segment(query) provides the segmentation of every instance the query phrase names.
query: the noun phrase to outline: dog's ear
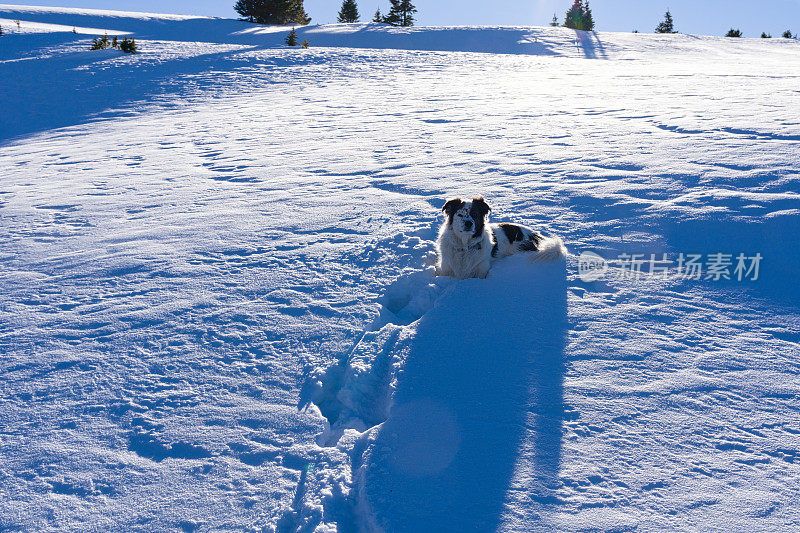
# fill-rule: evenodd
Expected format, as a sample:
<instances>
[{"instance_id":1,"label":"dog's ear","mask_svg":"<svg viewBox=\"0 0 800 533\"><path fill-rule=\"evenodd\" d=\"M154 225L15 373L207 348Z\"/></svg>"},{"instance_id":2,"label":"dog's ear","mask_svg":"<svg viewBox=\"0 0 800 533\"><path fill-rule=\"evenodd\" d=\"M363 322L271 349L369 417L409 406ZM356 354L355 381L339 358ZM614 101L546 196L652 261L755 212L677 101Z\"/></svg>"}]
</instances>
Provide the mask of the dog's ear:
<instances>
[{"instance_id":1,"label":"dog's ear","mask_svg":"<svg viewBox=\"0 0 800 533\"><path fill-rule=\"evenodd\" d=\"M464 202L460 198L456 197L447 201L442 208L443 212L447 213L447 215L451 216L462 206Z\"/></svg>"},{"instance_id":2,"label":"dog's ear","mask_svg":"<svg viewBox=\"0 0 800 533\"><path fill-rule=\"evenodd\" d=\"M473 208L479 213L481 217L485 217L491 210L491 209L482 196L475 196L472 201Z\"/></svg>"}]
</instances>

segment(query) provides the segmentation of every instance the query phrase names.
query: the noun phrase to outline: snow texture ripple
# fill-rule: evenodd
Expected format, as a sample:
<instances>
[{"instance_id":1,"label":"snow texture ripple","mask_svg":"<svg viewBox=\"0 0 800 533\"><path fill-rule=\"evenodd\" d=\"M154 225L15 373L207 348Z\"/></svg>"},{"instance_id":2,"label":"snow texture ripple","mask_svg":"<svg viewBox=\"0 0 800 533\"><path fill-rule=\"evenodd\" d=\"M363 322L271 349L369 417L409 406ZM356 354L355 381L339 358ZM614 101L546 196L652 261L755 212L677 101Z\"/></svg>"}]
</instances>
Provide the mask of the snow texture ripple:
<instances>
[{"instance_id":1,"label":"snow texture ripple","mask_svg":"<svg viewBox=\"0 0 800 533\"><path fill-rule=\"evenodd\" d=\"M0 530L107 531L462 531L791 530L800 527L800 349L798 265L794 252L800 247L800 45L797 41L577 32L561 28L391 28L367 24L299 27L312 49L281 47L287 29L220 19L2 5L0 11L0 403ZM579 279L574 255L565 262L533 264L511 257L483 281L434 278L428 267L445 198L484 194L495 221L518 222L562 237L571 254L592 251L608 259L625 254L762 253L761 275L754 281L617 276L617 264L597 282ZM94 33L135 34L141 54L86 50Z\"/></svg>"}]
</instances>

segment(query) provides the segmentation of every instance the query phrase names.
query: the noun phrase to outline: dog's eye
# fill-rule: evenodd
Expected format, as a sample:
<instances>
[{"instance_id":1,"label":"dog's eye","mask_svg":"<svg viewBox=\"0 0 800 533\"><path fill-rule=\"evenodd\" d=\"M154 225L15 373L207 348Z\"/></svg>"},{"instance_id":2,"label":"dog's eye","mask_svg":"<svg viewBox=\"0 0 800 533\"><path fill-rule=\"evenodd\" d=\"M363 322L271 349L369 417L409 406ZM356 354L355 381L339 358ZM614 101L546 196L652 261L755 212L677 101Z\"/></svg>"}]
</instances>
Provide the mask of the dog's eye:
<instances>
[{"instance_id":1,"label":"dog's eye","mask_svg":"<svg viewBox=\"0 0 800 533\"><path fill-rule=\"evenodd\" d=\"M460 213L456 216L461 217L463 218L463 214L460 214Z\"/></svg>"}]
</instances>

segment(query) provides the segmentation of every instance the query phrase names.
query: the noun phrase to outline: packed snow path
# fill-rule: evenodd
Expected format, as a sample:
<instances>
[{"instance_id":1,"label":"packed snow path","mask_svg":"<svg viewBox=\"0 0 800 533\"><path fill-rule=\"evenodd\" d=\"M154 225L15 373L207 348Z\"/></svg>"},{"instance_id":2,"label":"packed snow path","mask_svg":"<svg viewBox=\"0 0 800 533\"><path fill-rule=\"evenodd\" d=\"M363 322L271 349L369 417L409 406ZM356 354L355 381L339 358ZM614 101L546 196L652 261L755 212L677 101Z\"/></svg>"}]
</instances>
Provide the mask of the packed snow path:
<instances>
[{"instance_id":1,"label":"packed snow path","mask_svg":"<svg viewBox=\"0 0 800 533\"><path fill-rule=\"evenodd\" d=\"M797 251L800 244L800 44L793 42L571 32L560 28L528 28L525 33L550 44L545 56L348 48L276 49L284 31L227 38L236 22L200 19L225 26L206 43L157 18L135 29L155 28L136 56L87 51L89 38L71 33L0 36L0 439L0 529L68 531L107 530L407 530L424 521L456 531L473 522L488 530L785 529L800 526L800 446ZM653 278L581 282L572 257L560 282L556 271L508 262L489 279L453 282L425 277L440 208L447 196L484 193L496 219L517 221L561 235L572 253L591 250L611 259L622 253L760 253L765 257L757 281ZM35 22L122 30L91 15L84 23L56 12ZM407 446L427 439L442 445L429 454ZM334 41L339 27L311 29ZM0 19L22 18L18 10L0 8ZM380 41L367 26L364 43ZM486 43L503 33L487 28Z\"/></svg>"}]
</instances>

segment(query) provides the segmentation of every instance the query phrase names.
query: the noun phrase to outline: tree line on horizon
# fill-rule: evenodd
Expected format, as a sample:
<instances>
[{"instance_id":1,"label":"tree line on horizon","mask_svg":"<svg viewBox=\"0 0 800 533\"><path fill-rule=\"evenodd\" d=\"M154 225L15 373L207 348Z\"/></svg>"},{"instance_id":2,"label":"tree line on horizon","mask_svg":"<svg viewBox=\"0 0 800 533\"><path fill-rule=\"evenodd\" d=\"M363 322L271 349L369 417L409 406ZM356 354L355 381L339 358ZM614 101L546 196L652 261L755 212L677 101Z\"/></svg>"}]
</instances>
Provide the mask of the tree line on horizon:
<instances>
[{"instance_id":1,"label":"tree line on horizon","mask_svg":"<svg viewBox=\"0 0 800 533\"><path fill-rule=\"evenodd\" d=\"M308 25L312 20L305 11L302 0L237 0L234 9L243 19L255 23L280 25L291 24ZM414 15L417 11L411 0L389 0L390 6L388 13L384 16L378 9L372 21L399 26L413 26L415 19ZM348 23L359 22L360 16L356 0L343 0L338 16L338 22Z\"/></svg>"},{"instance_id":2,"label":"tree line on horizon","mask_svg":"<svg viewBox=\"0 0 800 533\"><path fill-rule=\"evenodd\" d=\"M655 33L670 34L679 33L674 27L674 20L669 10L667 10L664 19L655 29ZM730 28L724 37L729 37L738 38L743 37L743 32L737 28ZM797 38L797 35L792 34L791 30L786 30L781 36L788 39ZM761 38L771 38L772 35L762 31Z\"/></svg>"},{"instance_id":3,"label":"tree line on horizon","mask_svg":"<svg viewBox=\"0 0 800 533\"><path fill-rule=\"evenodd\" d=\"M310 23L311 19L305 11L302 0L237 0L234 9L244 20L262 24L274 24L278 25L293 24L305 25ZM588 0L573 0L571 7L566 11L563 24L559 23L558 17L554 14L551 25L586 31L593 31L595 27L595 20ZM416 9L411 0L389 0L390 6L386 15L382 14L379 7L371 22L390 24L396 26L414 26ZM356 0L343 0L336 20L341 23L358 23L361 19ZM672 14L669 9L665 13L664 18L655 28L655 33L670 34L678 33ZM737 28L732 28L724 36L729 37L742 37L743 33ZM789 29L782 33L783 38L798 38ZM770 34L762 31L761 38L772 38Z\"/></svg>"},{"instance_id":4,"label":"tree line on horizon","mask_svg":"<svg viewBox=\"0 0 800 533\"><path fill-rule=\"evenodd\" d=\"M384 16L378 8L371 22L389 24L397 26L413 26L415 21L414 13L416 13L417 9L410 0L390 0L390 11ZM341 23L355 23L360 21L360 14L355 0L343 0L341 8L338 14L337 21Z\"/></svg>"}]
</instances>

